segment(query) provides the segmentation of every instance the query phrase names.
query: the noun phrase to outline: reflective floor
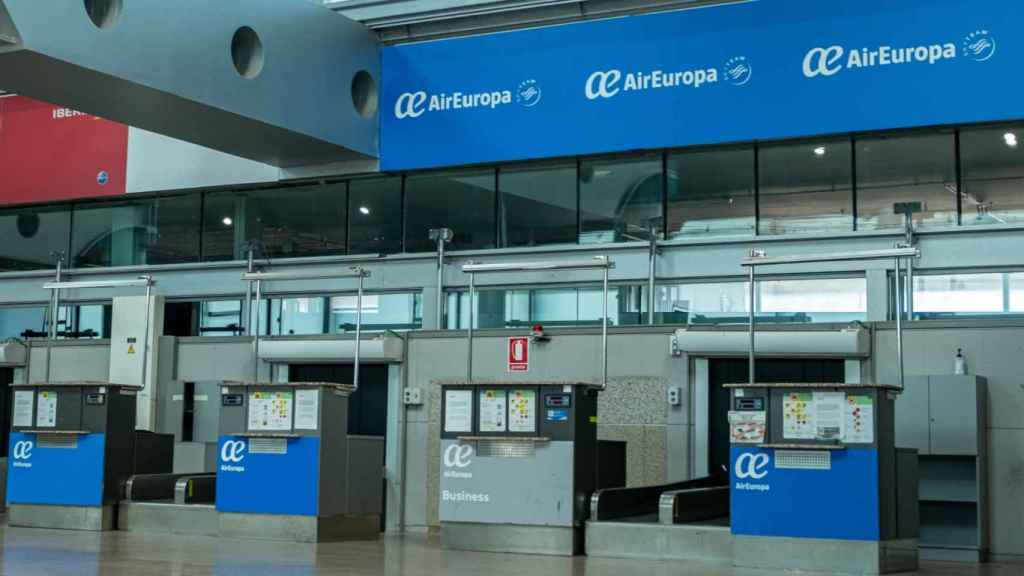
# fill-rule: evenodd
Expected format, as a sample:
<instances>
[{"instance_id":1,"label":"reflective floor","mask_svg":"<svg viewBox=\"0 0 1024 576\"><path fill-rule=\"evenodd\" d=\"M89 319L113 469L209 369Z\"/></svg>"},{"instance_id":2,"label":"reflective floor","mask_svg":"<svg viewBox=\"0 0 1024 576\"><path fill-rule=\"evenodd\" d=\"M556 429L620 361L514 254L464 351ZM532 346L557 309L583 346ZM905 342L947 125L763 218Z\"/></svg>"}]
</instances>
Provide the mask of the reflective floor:
<instances>
[{"instance_id":1,"label":"reflective floor","mask_svg":"<svg viewBox=\"0 0 1024 576\"><path fill-rule=\"evenodd\" d=\"M419 535L387 537L375 542L309 545L116 532L103 534L0 527L0 574L21 576L168 575L304 576L321 574L420 576L540 576L557 575L620 576L678 576L683 575L724 576L739 574L730 568L696 563L578 558L559 558L459 552L440 549L436 540ZM1024 564L992 564L980 566L946 563L928 563L920 573L941 576L1024 576Z\"/></svg>"}]
</instances>

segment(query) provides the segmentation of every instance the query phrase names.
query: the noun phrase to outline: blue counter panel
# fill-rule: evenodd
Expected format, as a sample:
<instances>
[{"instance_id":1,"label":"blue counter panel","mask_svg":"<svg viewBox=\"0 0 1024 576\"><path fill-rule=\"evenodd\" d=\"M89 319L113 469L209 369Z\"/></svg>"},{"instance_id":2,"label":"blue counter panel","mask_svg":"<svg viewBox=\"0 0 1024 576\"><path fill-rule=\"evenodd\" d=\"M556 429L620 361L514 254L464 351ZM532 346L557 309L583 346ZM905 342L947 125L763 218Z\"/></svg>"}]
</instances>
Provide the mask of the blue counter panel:
<instances>
[{"instance_id":1,"label":"blue counter panel","mask_svg":"<svg viewBox=\"0 0 1024 576\"><path fill-rule=\"evenodd\" d=\"M241 436L220 436L218 444L218 463L216 485L216 508L219 512L316 516L318 511L319 437L287 438L287 448L285 454L251 453L249 449L249 438Z\"/></svg>"},{"instance_id":2,"label":"blue counter panel","mask_svg":"<svg viewBox=\"0 0 1024 576\"><path fill-rule=\"evenodd\" d=\"M734 446L731 450L731 533L742 535L853 540L880 540L878 452L873 449L851 449L831 451L831 470L775 468L775 450Z\"/></svg>"},{"instance_id":3,"label":"blue counter panel","mask_svg":"<svg viewBox=\"0 0 1024 576\"><path fill-rule=\"evenodd\" d=\"M84 506L100 506L103 501L105 434L97 433L77 436L77 445L73 447L39 447L37 434L12 432L10 436L8 471L7 504L30 504Z\"/></svg>"}]
</instances>

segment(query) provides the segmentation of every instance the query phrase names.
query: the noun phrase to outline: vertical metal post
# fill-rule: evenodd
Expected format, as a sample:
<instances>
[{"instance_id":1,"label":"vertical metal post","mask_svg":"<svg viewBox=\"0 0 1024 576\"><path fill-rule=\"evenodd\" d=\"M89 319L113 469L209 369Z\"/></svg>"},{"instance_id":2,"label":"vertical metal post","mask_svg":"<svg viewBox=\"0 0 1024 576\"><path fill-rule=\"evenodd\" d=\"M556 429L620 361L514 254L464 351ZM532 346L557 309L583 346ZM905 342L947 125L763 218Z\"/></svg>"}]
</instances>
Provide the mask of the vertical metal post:
<instances>
[{"instance_id":1,"label":"vertical metal post","mask_svg":"<svg viewBox=\"0 0 1024 576\"><path fill-rule=\"evenodd\" d=\"M253 282L248 280L244 304L244 308L240 315L240 322L244 322L243 327L248 334L253 334L252 327L252 302ZM250 248L247 254L247 273L254 273L254 249Z\"/></svg>"},{"instance_id":2,"label":"vertical metal post","mask_svg":"<svg viewBox=\"0 0 1024 576\"><path fill-rule=\"evenodd\" d=\"M475 275L476 274L470 272L469 283L469 301L468 305L469 309L468 334L467 343L467 383L472 383L473 375L473 334L474 312Z\"/></svg>"},{"instance_id":3,"label":"vertical metal post","mask_svg":"<svg viewBox=\"0 0 1024 576\"><path fill-rule=\"evenodd\" d=\"M601 390L606 389L608 381L608 326L609 308L608 304L609 300L609 267L606 265L603 269L602 285L603 293L602 335L602 381ZM607 255L604 258L607 265Z\"/></svg>"},{"instance_id":4,"label":"vertical metal post","mask_svg":"<svg viewBox=\"0 0 1024 576\"><path fill-rule=\"evenodd\" d=\"M357 300L355 345L353 375L353 388L358 391L360 379L360 357L361 341L362 319L362 306L364 283L364 272L362 268L357 268L356 271L358 275L357 280Z\"/></svg>"},{"instance_id":5,"label":"vertical metal post","mask_svg":"<svg viewBox=\"0 0 1024 576\"><path fill-rule=\"evenodd\" d=\"M914 311L913 296L914 284L913 280L914 276L914 268L913 257L909 257L906 262L907 275L906 282L906 296L905 307L908 321L913 321L914 317ZM904 213L906 240L906 246L911 248L914 247L913 227L912 213Z\"/></svg>"},{"instance_id":6,"label":"vertical metal post","mask_svg":"<svg viewBox=\"0 0 1024 576\"><path fill-rule=\"evenodd\" d=\"M903 340L902 321L903 311L901 285L901 262L898 256L895 260L895 312L897 339L897 350L898 380L899 388L902 392L904 386Z\"/></svg>"},{"instance_id":7,"label":"vertical metal post","mask_svg":"<svg viewBox=\"0 0 1024 576\"><path fill-rule=\"evenodd\" d=\"M59 289L55 288L51 290L50 307L50 322L48 328L48 341L46 351L44 381L49 383L51 374L51 349L57 338L57 329L59 313ZM63 278L63 254L56 253L57 261L55 276L55 281L59 283Z\"/></svg>"},{"instance_id":8,"label":"vertical metal post","mask_svg":"<svg viewBox=\"0 0 1024 576\"><path fill-rule=\"evenodd\" d=\"M147 284L145 292L146 312L142 348L142 377L140 383L145 390L147 381L147 369L149 342L150 324L152 285L151 278L146 276Z\"/></svg>"},{"instance_id":9,"label":"vertical metal post","mask_svg":"<svg viewBox=\"0 0 1024 576\"><path fill-rule=\"evenodd\" d=\"M261 310L260 312L262 295L261 290L261 280L255 280L255 311L251 312L255 317L255 321L251 322L253 329L253 383L259 382L259 351Z\"/></svg>"},{"instance_id":10,"label":"vertical metal post","mask_svg":"<svg viewBox=\"0 0 1024 576\"><path fill-rule=\"evenodd\" d=\"M756 304L755 267L752 263L749 267L749 339L748 368L749 372L748 377L748 382L752 387L755 383L755 329L756 319L755 314Z\"/></svg>"},{"instance_id":11,"label":"vertical metal post","mask_svg":"<svg viewBox=\"0 0 1024 576\"><path fill-rule=\"evenodd\" d=\"M436 320L437 324L436 329L441 331L444 327L444 273L445 241L442 235L438 234L437 243L438 260L437 267L437 284L436 307Z\"/></svg>"},{"instance_id":12,"label":"vertical metal post","mask_svg":"<svg viewBox=\"0 0 1024 576\"><path fill-rule=\"evenodd\" d=\"M655 304L656 282L656 262L658 251L656 229L652 226L650 232L650 244L648 286L648 315L647 322L650 326L655 324Z\"/></svg>"}]
</instances>

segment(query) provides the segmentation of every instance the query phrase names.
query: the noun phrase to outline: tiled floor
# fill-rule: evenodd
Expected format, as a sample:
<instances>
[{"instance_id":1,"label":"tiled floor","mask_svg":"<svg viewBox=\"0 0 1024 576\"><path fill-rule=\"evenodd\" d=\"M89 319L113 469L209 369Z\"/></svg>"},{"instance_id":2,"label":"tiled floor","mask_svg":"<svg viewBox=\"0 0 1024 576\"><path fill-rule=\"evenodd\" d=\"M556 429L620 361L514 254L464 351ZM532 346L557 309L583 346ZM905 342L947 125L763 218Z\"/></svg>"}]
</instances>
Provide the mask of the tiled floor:
<instances>
[{"instance_id":1,"label":"tiled floor","mask_svg":"<svg viewBox=\"0 0 1024 576\"><path fill-rule=\"evenodd\" d=\"M0 574L21 576L168 575L307 576L329 574L355 576L384 574L398 576L540 576L555 575L578 576L730 576L736 574L731 568L697 563L546 557L472 553L441 550L436 541L421 535L387 537L375 542L310 545L116 532L102 534L1 527ZM981 566L930 562L919 574L942 576L1024 576L1024 564L992 564Z\"/></svg>"}]
</instances>

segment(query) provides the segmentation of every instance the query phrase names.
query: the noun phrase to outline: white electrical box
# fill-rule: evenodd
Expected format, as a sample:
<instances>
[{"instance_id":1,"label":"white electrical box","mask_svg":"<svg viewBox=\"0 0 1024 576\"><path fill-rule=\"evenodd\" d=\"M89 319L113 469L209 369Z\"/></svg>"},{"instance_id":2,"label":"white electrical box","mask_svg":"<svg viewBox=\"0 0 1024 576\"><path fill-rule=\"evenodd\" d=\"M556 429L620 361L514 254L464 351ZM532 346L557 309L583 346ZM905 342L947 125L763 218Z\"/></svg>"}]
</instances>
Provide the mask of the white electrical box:
<instances>
[{"instance_id":1,"label":"white electrical box","mask_svg":"<svg viewBox=\"0 0 1024 576\"><path fill-rule=\"evenodd\" d=\"M678 406L682 404L681 397L681 387L669 387L667 390L667 401L670 406Z\"/></svg>"},{"instance_id":2,"label":"white electrical box","mask_svg":"<svg viewBox=\"0 0 1024 576\"><path fill-rule=\"evenodd\" d=\"M415 387L411 387L409 388L405 388L403 392L403 403L406 405L421 405L423 404L421 388Z\"/></svg>"}]
</instances>

